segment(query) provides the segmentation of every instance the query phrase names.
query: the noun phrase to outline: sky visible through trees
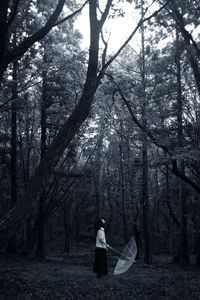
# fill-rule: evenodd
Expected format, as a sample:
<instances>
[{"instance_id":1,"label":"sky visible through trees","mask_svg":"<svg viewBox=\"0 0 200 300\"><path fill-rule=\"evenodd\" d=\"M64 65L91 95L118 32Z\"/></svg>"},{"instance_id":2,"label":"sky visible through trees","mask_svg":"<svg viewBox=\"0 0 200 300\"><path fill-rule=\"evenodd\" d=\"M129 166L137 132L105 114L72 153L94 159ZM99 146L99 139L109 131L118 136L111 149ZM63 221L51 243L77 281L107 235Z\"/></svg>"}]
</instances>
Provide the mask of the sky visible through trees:
<instances>
[{"instance_id":1,"label":"sky visible through trees","mask_svg":"<svg viewBox=\"0 0 200 300\"><path fill-rule=\"evenodd\" d=\"M130 3L124 3L123 11L124 15L117 18L116 17L112 18L109 19L105 27L104 32L105 38L108 42L109 46L109 52L112 52L118 50L118 49L128 36L134 28L134 24L138 18L138 13L137 11L132 9L133 5ZM85 7L81 14L77 19L75 23L75 27L79 30L83 36L82 44L85 49L89 46L89 28L88 11L88 7ZM120 4L119 7L121 6Z\"/></svg>"},{"instance_id":2,"label":"sky visible through trees","mask_svg":"<svg viewBox=\"0 0 200 300\"><path fill-rule=\"evenodd\" d=\"M120 249L134 236L138 249L137 262L152 267L162 261L162 268L172 262L192 268L200 267L200 97L200 46L199 39L200 17L200 5L198 1L161 0L107 1L33 0L28 2L18 1L1 1L0 7L0 250L2 261L10 255L43 258L64 256L72 265L71 254L74 250L80 260L82 247L91 251L95 244L94 224L98 217L106 218L106 235L110 244Z\"/></svg>"}]
</instances>

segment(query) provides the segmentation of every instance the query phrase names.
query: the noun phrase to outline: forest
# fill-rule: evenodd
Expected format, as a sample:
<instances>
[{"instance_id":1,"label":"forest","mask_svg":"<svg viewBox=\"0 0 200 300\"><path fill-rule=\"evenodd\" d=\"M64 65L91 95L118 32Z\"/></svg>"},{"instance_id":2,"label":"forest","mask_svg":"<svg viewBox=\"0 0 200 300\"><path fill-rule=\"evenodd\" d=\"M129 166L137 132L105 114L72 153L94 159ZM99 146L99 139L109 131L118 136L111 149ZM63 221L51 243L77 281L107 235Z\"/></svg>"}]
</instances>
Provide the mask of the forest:
<instances>
[{"instance_id":1,"label":"forest","mask_svg":"<svg viewBox=\"0 0 200 300\"><path fill-rule=\"evenodd\" d=\"M200 2L195 0L29 0L0 0L0 267L0 299L122 299L127 300L200 299L199 283L200 279L200 74ZM104 217L106 238L109 244L120 251L133 235L137 246L136 262L127 272L120 276L107 275L101 280L96 280L92 270L95 242L95 220ZM129 10L134 17L126 22L127 30L119 47L109 44L115 24L126 19ZM89 47L84 46L85 37L81 27L87 26L85 21L77 22L82 15L87 16ZM108 250L108 265L111 275L118 257Z\"/></svg>"}]
</instances>

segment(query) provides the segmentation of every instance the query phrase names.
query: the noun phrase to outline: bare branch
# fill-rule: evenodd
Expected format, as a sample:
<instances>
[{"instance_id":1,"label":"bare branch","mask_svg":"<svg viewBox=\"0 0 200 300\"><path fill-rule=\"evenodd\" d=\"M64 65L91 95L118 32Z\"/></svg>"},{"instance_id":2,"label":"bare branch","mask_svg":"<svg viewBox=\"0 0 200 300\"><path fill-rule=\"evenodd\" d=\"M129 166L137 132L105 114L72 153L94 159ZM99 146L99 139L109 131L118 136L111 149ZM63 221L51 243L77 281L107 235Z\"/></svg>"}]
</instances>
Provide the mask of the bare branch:
<instances>
[{"instance_id":1,"label":"bare branch","mask_svg":"<svg viewBox=\"0 0 200 300\"><path fill-rule=\"evenodd\" d=\"M88 2L90 0L87 0L80 8L75 11L64 18L58 21L57 21L53 27L57 26L66 21L72 18L76 15L79 14Z\"/></svg>"},{"instance_id":2,"label":"bare branch","mask_svg":"<svg viewBox=\"0 0 200 300\"><path fill-rule=\"evenodd\" d=\"M105 65L106 61L106 57L108 45L108 42L105 41L102 30L101 32L101 38L104 45L104 49L102 55L102 67Z\"/></svg>"},{"instance_id":3,"label":"bare branch","mask_svg":"<svg viewBox=\"0 0 200 300\"><path fill-rule=\"evenodd\" d=\"M109 13L110 8L112 4L113 0L107 0L107 2L104 12L102 14L101 18L99 22L100 26L101 29L103 25L104 24L107 17Z\"/></svg>"},{"instance_id":4,"label":"bare branch","mask_svg":"<svg viewBox=\"0 0 200 300\"><path fill-rule=\"evenodd\" d=\"M145 132L148 137L152 140L154 144L160 148L171 157L172 157L172 155L165 145L160 144L154 136L153 136L151 132L142 125L137 118L134 113L129 102L124 95L120 87L116 83L114 84L118 87L118 91L121 97L128 109L131 116L133 120L142 131Z\"/></svg>"},{"instance_id":5,"label":"bare branch","mask_svg":"<svg viewBox=\"0 0 200 300\"><path fill-rule=\"evenodd\" d=\"M149 16L145 18L142 16L137 25L133 31L130 35L122 45L117 51L108 61L103 67L100 72L98 78L99 82L100 81L104 74L106 70L110 65L116 58L121 52L128 44L131 40L137 31L141 26L143 23L149 20L154 17L167 6L169 1L165 4L159 9L153 13Z\"/></svg>"},{"instance_id":6,"label":"bare branch","mask_svg":"<svg viewBox=\"0 0 200 300\"><path fill-rule=\"evenodd\" d=\"M132 109L130 104L124 95L119 85L114 82L114 84L118 87L118 91L121 97L128 109L131 116L133 120L138 126L151 140L156 146L160 148L167 154L168 154L171 160L172 166L172 168L167 165L167 167L171 172L194 188L197 192L200 192L200 186L198 183L191 179L189 177L179 170L177 163L177 159L175 159L173 155L165 145L160 144L157 140L148 129L143 127L143 126L139 121L135 115ZM113 79L111 75L111 79L113 82Z\"/></svg>"}]
</instances>

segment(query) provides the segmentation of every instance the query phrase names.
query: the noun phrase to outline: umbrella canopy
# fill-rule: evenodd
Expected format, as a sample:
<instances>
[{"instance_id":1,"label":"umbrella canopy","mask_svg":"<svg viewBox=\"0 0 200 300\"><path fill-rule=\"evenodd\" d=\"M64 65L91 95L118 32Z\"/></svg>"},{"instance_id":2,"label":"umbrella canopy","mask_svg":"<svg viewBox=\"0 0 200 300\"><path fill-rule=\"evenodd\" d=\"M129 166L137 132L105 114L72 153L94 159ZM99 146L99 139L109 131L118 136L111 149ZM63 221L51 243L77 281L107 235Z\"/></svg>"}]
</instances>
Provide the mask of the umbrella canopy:
<instances>
[{"instance_id":1,"label":"umbrella canopy","mask_svg":"<svg viewBox=\"0 0 200 300\"><path fill-rule=\"evenodd\" d=\"M134 238L132 237L128 243L125 246L122 252L121 254L120 252L120 258L119 258L115 268L114 271L114 275L117 275L126 272L135 261L135 259L137 252L137 247Z\"/></svg>"}]
</instances>

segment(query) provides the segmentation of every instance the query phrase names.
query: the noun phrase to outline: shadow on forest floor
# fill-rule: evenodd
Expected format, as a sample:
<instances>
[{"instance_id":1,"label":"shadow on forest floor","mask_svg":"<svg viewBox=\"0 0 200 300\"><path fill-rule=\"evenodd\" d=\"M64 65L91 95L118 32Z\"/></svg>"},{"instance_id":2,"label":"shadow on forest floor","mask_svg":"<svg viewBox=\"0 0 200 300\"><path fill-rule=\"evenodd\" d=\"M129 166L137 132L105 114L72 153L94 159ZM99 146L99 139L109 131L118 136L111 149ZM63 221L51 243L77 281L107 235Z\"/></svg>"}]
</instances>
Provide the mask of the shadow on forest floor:
<instances>
[{"instance_id":1,"label":"shadow on forest floor","mask_svg":"<svg viewBox=\"0 0 200 300\"><path fill-rule=\"evenodd\" d=\"M116 276L113 275L113 269L118 259L108 252L109 271L109 275L97 280L92 270L93 260L93 251L86 251L88 252L74 254L67 257L50 257L43 260L29 259L25 259L21 257L0 257L0 300L15 300L50 299L48 300L71 299L81 299L96 300L101 299L108 300L164 300L191 300L200 300L200 272L192 267L183 267L176 265L170 263L171 258L162 256L155 256L153 265L150 266L146 265L141 261L137 261L126 273Z\"/></svg>"}]
</instances>

